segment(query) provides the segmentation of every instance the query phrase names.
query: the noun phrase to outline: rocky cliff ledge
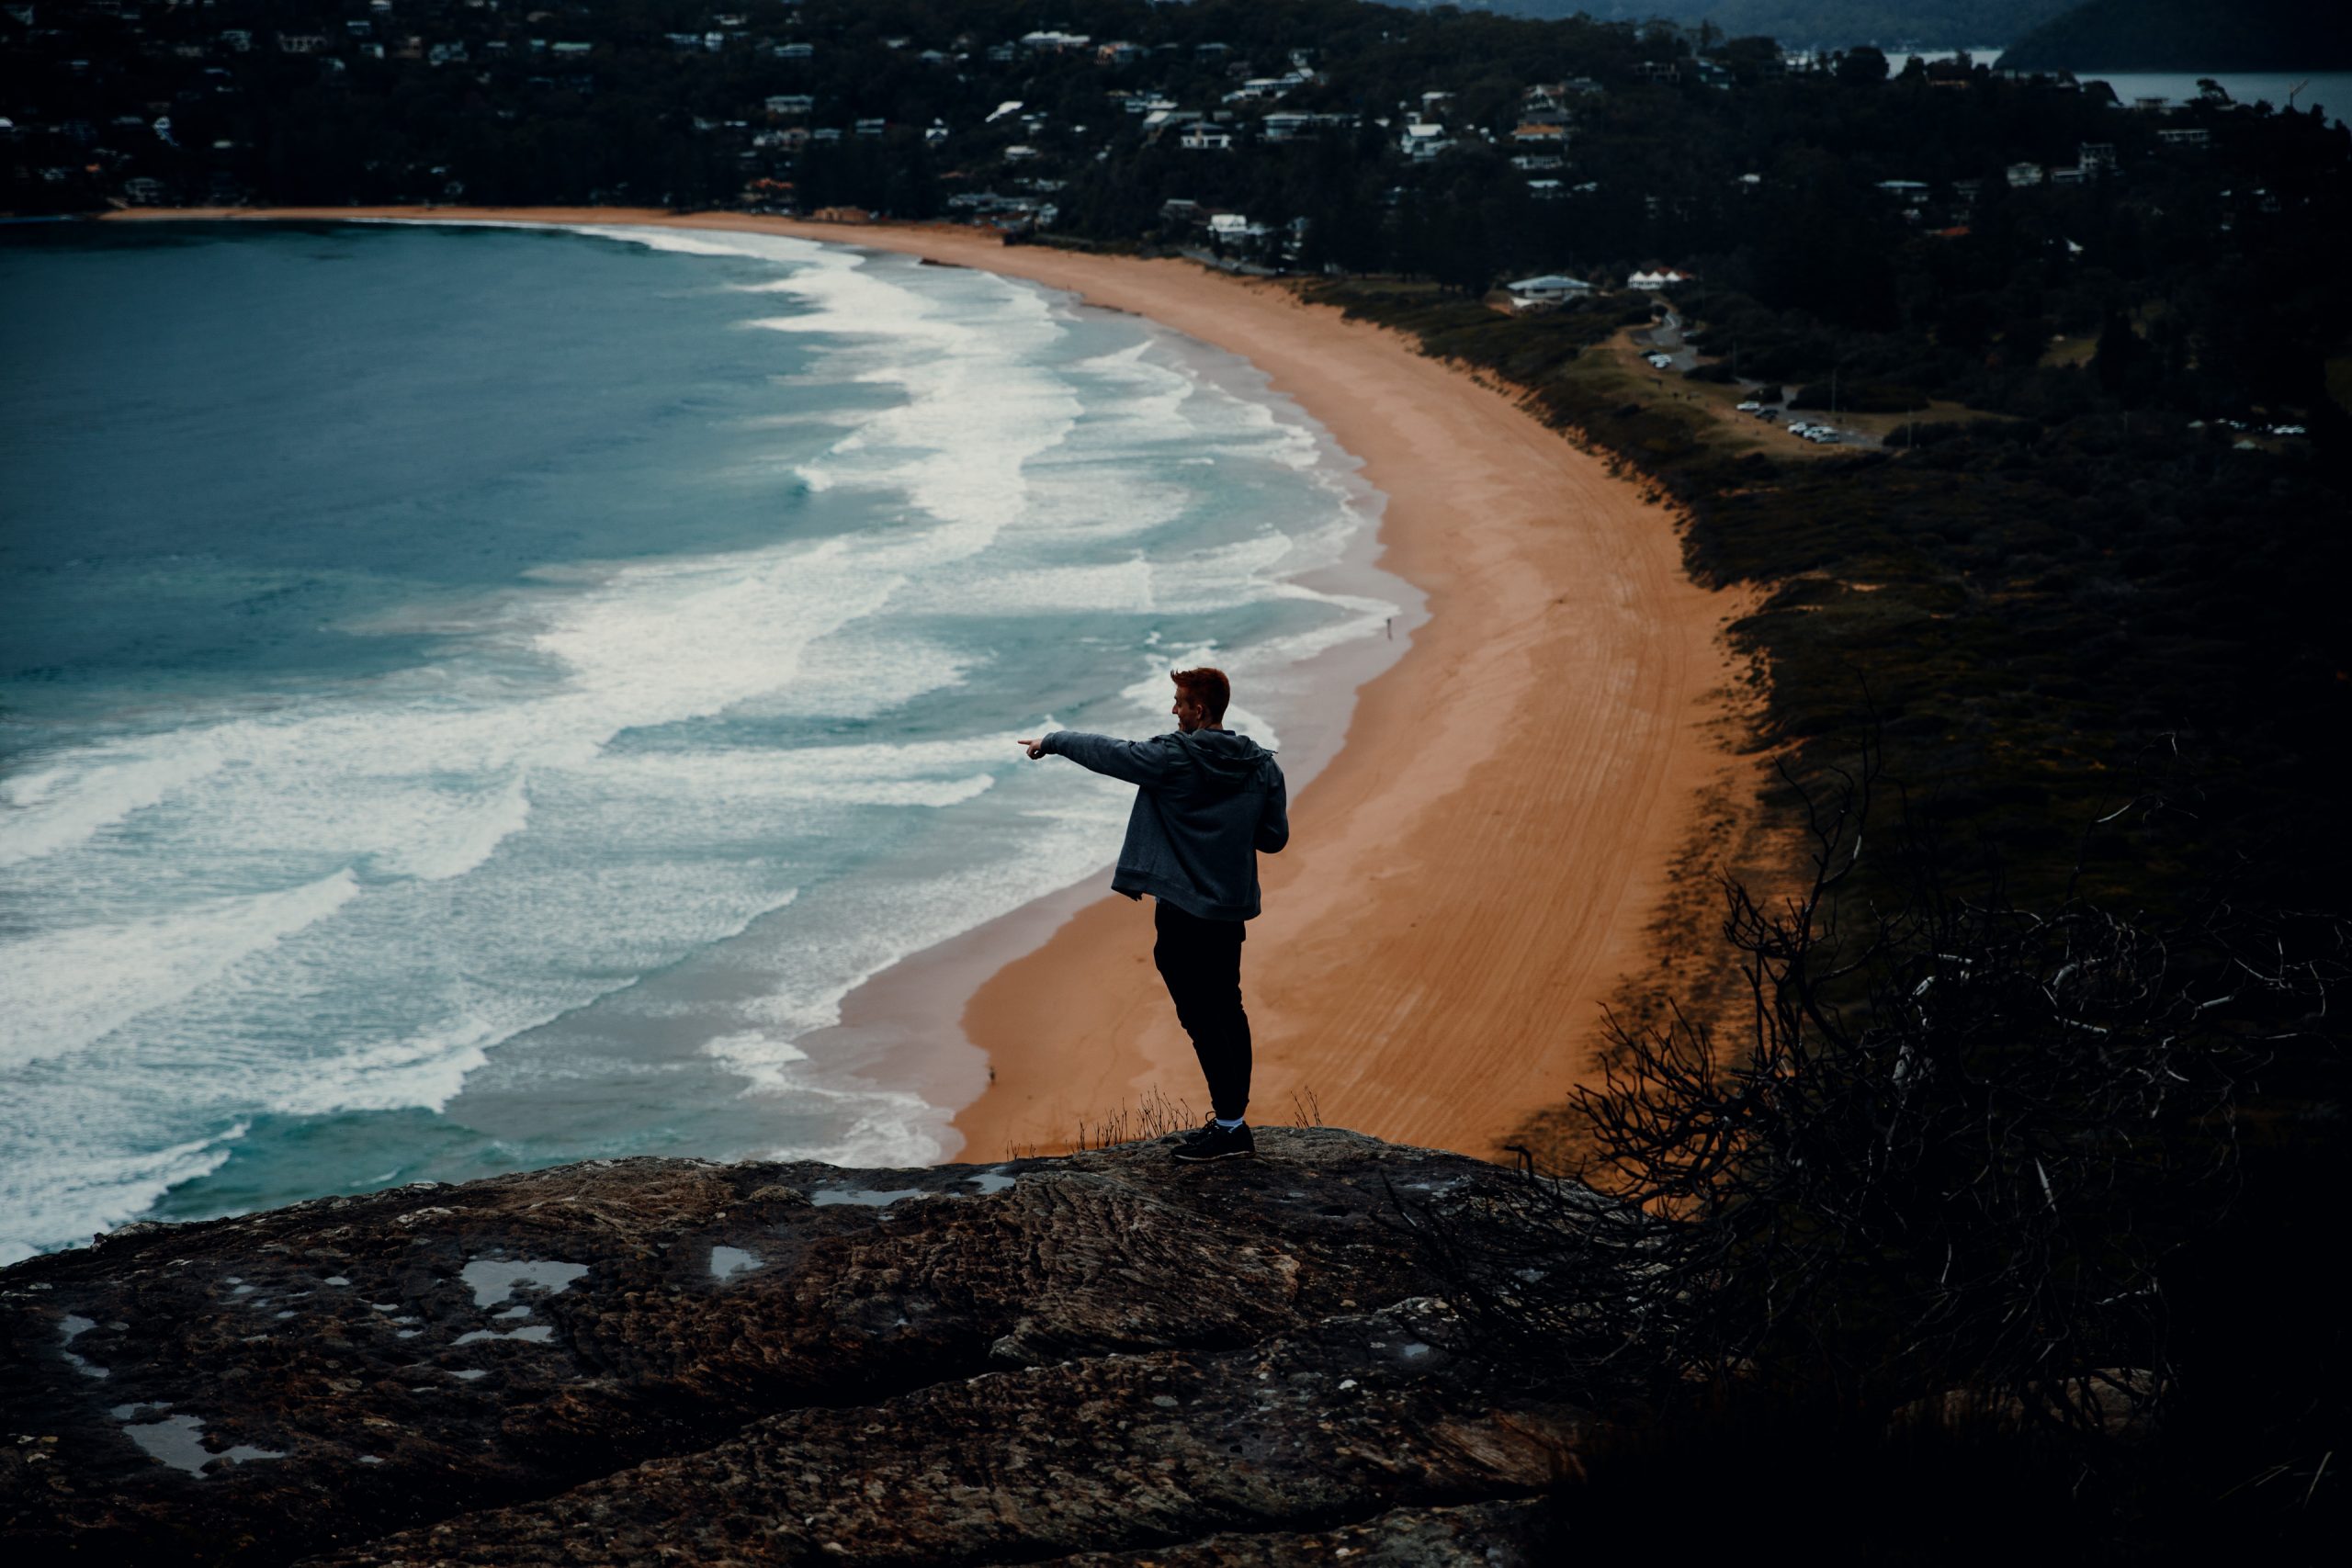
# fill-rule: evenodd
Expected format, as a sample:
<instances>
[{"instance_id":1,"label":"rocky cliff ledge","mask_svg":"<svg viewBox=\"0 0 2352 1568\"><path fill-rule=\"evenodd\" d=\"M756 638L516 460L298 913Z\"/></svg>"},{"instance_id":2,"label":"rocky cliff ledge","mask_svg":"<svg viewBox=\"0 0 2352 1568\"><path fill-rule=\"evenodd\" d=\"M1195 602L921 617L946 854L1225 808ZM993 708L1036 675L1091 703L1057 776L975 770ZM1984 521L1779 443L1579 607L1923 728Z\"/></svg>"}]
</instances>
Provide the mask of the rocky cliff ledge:
<instances>
[{"instance_id":1,"label":"rocky cliff ledge","mask_svg":"<svg viewBox=\"0 0 2352 1568\"><path fill-rule=\"evenodd\" d=\"M603 1161L445 1188L429 1184L200 1224L141 1226L0 1271L0 1528L12 1561L381 1564L436 1562L1505 1562L1533 1560L1546 1487L1573 1460L1589 1419L1449 1348L1449 1314L1396 1223L1389 1188L1442 1215L1510 1174L1461 1157L1313 1128L1261 1132L1261 1159L1180 1168L1156 1145L986 1167L863 1172L820 1165Z\"/></svg>"}]
</instances>

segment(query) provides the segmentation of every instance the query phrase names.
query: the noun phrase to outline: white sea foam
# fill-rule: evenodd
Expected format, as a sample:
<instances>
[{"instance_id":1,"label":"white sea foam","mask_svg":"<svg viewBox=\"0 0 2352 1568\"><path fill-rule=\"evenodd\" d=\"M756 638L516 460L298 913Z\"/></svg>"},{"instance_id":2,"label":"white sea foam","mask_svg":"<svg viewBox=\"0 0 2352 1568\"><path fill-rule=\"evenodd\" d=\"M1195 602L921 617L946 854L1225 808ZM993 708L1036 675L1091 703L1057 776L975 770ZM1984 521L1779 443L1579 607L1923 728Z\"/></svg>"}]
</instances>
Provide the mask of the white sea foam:
<instances>
[{"instance_id":1,"label":"white sea foam","mask_svg":"<svg viewBox=\"0 0 2352 1568\"><path fill-rule=\"evenodd\" d=\"M465 1077L484 1063L488 1048L515 1032L512 1017L499 1020L471 1019L426 1035L370 1043L319 1064L317 1069L270 1086L268 1109L283 1115L316 1115L352 1111L392 1111L414 1108L439 1110L461 1089Z\"/></svg>"},{"instance_id":2,"label":"white sea foam","mask_svg":"<svg viewBox=\"0 0 2352 1568\"><path fill-rule=\"evenodd\" d=\"M39 1169L0 1162L0 1267L65 1241L81 1239L134 1219L171 1188L210 1173L228 1159L231 1146L248 1132L248 1122L236 1122L214 1136L201 1136L159 1149L116 1155L82 1155L68 1145L56 1149Z\"/></svg>"},{"instance_id":3,"label":"white sea foam","mask_svg":"<svg viewBox=\"0 0 2352 1568\"><path fill-rule=\"evenodd\" d=\"M382 853L382 870L427 880L446 880L459 876L485 863L502 841L526 828L529 813L527 774L518 768L486 790L470 791L447 801L440 822L421 828Z\"/></svg>"},{"instance_id":4,"label":"white sea foam","mask_svg":"<svg viewBox=\"0 0 2352 1568\"><path fill-rule=\"evenodd\" d=\"M76 1053L133 1020L178 1001L248 956L330 915L358 893L357 882L347 869L301 886L241 898L213 899L166 913L111 925L70 926L0 944L0 1066L14 1066Z\"/></svg>"},{"instance_id":5,"label":"white sea foam","mask_svg":"<svg viewBox=\"0 0 2352 1568\"><path fill-rule=\"evenodd\" d=\"M798 1105L820 1101L828 1124L838 1130L830 1137L767 1149L763 1157L780 1160L820 1160L841 1165L898 1167L933 1163L944 1156L947 1112L913 1094L867 1083L850 1075L826 1075L789 1039L761 1031L747 1031L717 1037L705 1045L706 1054L747 1081L744 1094L775 1097Z\"/></svg>"},{"instance_id":6,"label":"white sea foam","mask_svg":"<svg viewBox=\"0 0 2352 1568\"><path fill-rule=\"evenodd\" d=\"M35 772L0 781L0 866L13 865L76 846L221 768L226 753L201 731L153 751L143 742L129 741L95 749Z\"/></svg>"}]
</instances>

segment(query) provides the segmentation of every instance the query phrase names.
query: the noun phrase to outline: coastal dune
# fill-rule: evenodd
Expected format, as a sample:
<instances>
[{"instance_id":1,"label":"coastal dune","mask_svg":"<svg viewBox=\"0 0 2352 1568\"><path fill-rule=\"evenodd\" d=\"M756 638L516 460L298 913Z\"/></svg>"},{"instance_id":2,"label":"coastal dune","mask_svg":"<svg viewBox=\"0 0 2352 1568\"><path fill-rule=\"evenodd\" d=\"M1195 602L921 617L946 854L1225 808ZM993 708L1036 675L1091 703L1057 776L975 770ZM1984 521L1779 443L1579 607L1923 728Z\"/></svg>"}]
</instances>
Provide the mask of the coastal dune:
<instances>
[{"instance_id":1,"label":"coastal dune","mask_svg":"<svg viewBox=\"0 0 2352 1568\"><path fill-rule=\"evenodd\" d=\"M1429 616L1406 657L1363 686L1339 754L1294 801L1292 848L1262 862L1265 915L1250 926L1243 975L1258 1046L1253 1119L1279 1122L1310 1103L1320 1120L1398 1142L1490 1156L1589 1074L1603 1005L1648 967L1671 870L1699 828L1703 793L1736 767L1722 745L1735 681L1721 630L1745 604L1687 579L1671 514L1490 386L1419 353L1406 338L1300 302L1287 288L1220 275L1192 264L1003 246L990 234L949 228L819 224L741 215L536 209L174 213L181 217L496 219L752 230L904 253L1029 279L1157 322L1250 360L1364 462L1363 478L1387 495L1378 563L1424 591ZM1081 907L1036 947L1034 924L1011 938L1019 955L970 991L973 963L919 957L875 979L848 1007L911 1032L961 1026L989 1059L989 1084L956 1117L967 1160L1054 1148L1154 1090L1205 1110L1196 1066L1150 962L1150 907L1110 895Z\"/></svg>"}]
</instances>

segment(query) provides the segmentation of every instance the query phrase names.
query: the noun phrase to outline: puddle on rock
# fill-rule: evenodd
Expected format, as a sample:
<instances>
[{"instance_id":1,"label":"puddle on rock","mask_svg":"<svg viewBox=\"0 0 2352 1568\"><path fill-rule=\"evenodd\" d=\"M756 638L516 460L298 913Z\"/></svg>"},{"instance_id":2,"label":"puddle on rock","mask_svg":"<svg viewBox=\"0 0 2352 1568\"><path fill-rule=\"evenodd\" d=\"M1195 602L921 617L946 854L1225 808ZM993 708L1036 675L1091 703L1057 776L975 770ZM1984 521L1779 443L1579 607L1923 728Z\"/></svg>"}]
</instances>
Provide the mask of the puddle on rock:
<instances>
[{"instance_id":1,"label":"puddle on rock","mask_svg":"<svg viewBox=\"0 0 2352 1568\"><path fill-rule=\"evenodd\" d=\"M762 1265L762 1259L755 1254L744 1249L718 1244L712 1247L708 1262L709 1270L713 1278L723 1280L737 1273L758 1269Z\"/></svg>"},{"instance_id":2,"label":"puddle on rock","mask_svg":"<svg viewBox=\"0 0 2352 1568\"><path fill-rule=\"evenodd\" d=\"M60 1322L61 1345L68 1347L80 1336L96 1326L95 1321L79 1315L68 1314ZM66 1360L85 1376L103 1380L110 1377L110 1370L95 1364L69 1348L62 1348L61 1352Z\"/></svg>"},{"instance_id":3,"label":"puddle on rock","mask_svg":"<svg viewBox=\"0 0 2352 1568\"><path fill-rule=\"evenodd\" d=\"M813 1206L827 1206L847 1204L865 1206L885 1207L900 1200L935 1195L928 1190L915 1189L879 1190L846 1189L820 1189L811 1192L810 1201Z\"/></svg>"},{"instance_id":4,"label":"puddle on rock","mask_svg":"<svg viewBox=\"0 0 2352 1568\"><path fill-rule=\"evenodd\" d=\"M999 1171L991 1170L964 1178L966 1181L974 1185L978 1189L978 1195L990 1195L1009 1189L1016 1184L1018 1177Z\"/></svg>"},{"instance_id":5,"label":"puddle on rock","mask_svg":"<svg viewBox=\"0 0 2352 1568\"><path fill-rule=\"evenodd\" d=\"M461 1279L473 1291L476 1307L485 1309L507 1302L518 1286L531 1285L548 1294L561 1292L589 1271L588 1266L559 1261L523 1259L479 1259L469 1262L461 1271Z\"/></svg>"},{"instance_id":6,"label":"puddle on rock","mask_svg":"<svg viewBox=\"0 0 2352 1568\"><path fill-rule=\"evenodd\" d=\"M553 1326L541 1325L523 1327L505 1334L485 1329L469 1331L458 1337L453 1343L460 1346L474 1342L489 1340L515 1340L532 1343L545 1343L551 1338L554 1332Z\"/></svg>"},{"instance_id":7,"label":"puddle on rock","mask_svg":"<svg viewBox=\"0 0 2352 1568\"><path fill-rule=\"evenodd\" d=\"M191 1474L203 1475L206 1464L224 1460L232 1463L284 1458L283 1452L239 1444L217 1454L205 1449L201 1441L203 1428L201 1417L182 1415L164 1417L157 1421L125 1425L122 1430L152 1458Z\"/></svg>"}]
</instances>

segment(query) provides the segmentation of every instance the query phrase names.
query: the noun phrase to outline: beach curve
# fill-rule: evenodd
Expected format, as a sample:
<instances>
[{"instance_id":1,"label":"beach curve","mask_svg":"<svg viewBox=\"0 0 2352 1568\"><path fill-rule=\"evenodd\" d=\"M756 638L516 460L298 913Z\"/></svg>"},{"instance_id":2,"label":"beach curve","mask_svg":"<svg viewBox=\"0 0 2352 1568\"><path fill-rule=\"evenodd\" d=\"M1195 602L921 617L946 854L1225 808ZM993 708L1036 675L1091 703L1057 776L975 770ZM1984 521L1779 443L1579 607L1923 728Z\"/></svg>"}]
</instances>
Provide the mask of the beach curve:
<instances>
[{"instance_id":1,"label":"beach curve","mask_svg":"<svg viewBox=\"0 0 2352 1568\"><path fill-rule=\"evenodd\" d=\"M1292 849L1262 863L1266 914L1251 925L1244 979L1257 1037L1256 1118L1278 1122L1310 1102L1323 1120L1395 1141L1489 1156L1589 1075L1603 1005L1651 963L1652 926L1700 816L1702 794L1735 767L1719 739L1736 681L1721 630L1747 604L1688 580L1671 513L1489 385L1419 353L1405 337L1302 302L1286 288L1174 262L1002 245L991 232L936 226L856 225L606 209L282 209L159 213L163 217L626 224L763 231L905 254L1020 277L1135 314L1250 361L1364 463L1363 478L1387 496L1378 564L1425 591L1430 616L1407 657L1363 685L1340 752L1294 803ZM956 1022L988 1057L987 1085L949 1070L926 1086L956 1103L964 1159L1053 1149L1149 1089L1199 1102L1198 1071L1149 960L1149 908L1076 890L881 974L845 1004L845 1021L906 1036L911 1069Z\"/></svg>"}]
</instances>

